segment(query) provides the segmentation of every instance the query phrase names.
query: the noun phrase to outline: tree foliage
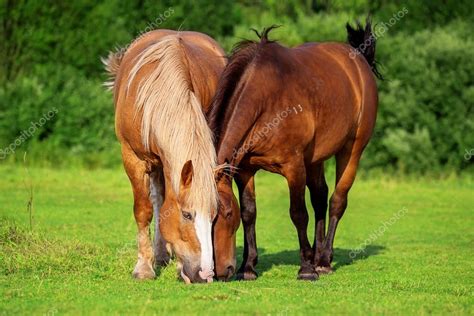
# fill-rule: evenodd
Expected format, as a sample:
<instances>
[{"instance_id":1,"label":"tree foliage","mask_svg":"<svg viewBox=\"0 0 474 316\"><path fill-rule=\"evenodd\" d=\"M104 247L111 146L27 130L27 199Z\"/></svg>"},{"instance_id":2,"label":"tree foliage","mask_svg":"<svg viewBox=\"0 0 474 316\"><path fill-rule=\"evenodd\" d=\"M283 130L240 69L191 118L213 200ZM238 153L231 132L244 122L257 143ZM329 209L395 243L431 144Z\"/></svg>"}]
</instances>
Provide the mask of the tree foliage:
<instances>
[{"instance_id":1,"label":"tree foliage","mask_svg":"<svg viewBox=\"0 0 474 316\"><path fill-rule=\"evenodd\" d=\"M364 155L363 168L402 170L408 172L425 172L460 171L473 166L474 157L466 159L465 151L474 153L474 62L472 56L474 50L473 27L474 2L453 0L405 3L397 0L307 0L219 1L167 0L95 1L89 0L44 2L19 0L0 0L0 59L0 148L7 148L14 144L26 129L53 108L58 110L54 116L36 129L34 134L14 146L16 153L27 151L38 161L45 161L55 164L64 164L76 161L92 166L117 165L121 159L114 133L112 97L100 84L106 79L99 58L117 46L125 46L135 38L152 29L163 28L200 31L213 36L228 50L241 38L253 37L250 28L260 29L273 24L282 24L271 36L290 46L309 41L345 41L345 22L362 19L370 12L379 29L385 25L385 31L378 36L377 59L382 63L382 71L388 80L379 82L380 100L378 120L374 136ZM407 13L392 23L395 16L405 8ZM9 154L7 160L20 159L21 155Z\"/></svg>"}]
</instances>

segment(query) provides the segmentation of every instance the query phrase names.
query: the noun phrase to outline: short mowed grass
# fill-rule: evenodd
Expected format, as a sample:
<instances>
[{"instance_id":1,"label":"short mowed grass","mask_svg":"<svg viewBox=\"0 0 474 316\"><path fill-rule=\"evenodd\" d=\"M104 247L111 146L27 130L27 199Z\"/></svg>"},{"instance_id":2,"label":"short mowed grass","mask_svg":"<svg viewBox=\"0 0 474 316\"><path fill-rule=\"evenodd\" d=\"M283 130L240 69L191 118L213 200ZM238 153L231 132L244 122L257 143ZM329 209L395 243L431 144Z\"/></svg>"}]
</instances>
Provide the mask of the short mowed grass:
<instances>
[{"instance_id":1,"label":"short mowed grass","mask_svg":"<svg viewBox=\"0 0 474 316\"><path fill-rule=\"evenodd\" d=\"M259 249L258 280L251 282L215 282L211 284L185 285L177 279L174 264L160 271L157 280L139 282L131 278L131 273L136 260L135 237L136 228L132 213L132 196L129 181L122 170L59 170L31 168L28 174L23 167L2 165L0 171L0 312L7 315L22 314L172 314L368 314L473 314L474 264L474 179L468 176L447 178L443 180L415 179L394 179L388 175L359 177L350 193L349 205L337 232L333 274L323 276L316 282L296 281L299 264L297 235L288 214L289 201L285 180L277 175L262 173L257 176L257 238ZM33 231L30 230L27 206L30 195L28 188L30 181L33 185ZM310 221L309 239L313 239L314 218L308 198ZM238 241L238 265L241 261L242 234L240 230ZM354 255L361 246L365 250Z\"/></svg>"}]
</instances>

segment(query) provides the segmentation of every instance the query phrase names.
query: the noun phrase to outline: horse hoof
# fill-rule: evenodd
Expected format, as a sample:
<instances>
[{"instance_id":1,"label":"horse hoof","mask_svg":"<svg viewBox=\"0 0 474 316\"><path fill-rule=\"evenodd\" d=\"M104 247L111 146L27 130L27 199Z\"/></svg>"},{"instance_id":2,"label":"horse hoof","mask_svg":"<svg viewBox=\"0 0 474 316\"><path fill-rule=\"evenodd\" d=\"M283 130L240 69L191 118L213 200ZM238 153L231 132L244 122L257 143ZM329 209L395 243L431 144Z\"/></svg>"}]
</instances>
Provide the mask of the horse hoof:
<instances>
[{"instance_id":1,"label":"horse hoof","mask_svg":"<svg viewBox=\"0 0 474 316\"><path fill-rule=\"evenodd\" d=\"M331 274L333 271L331 267L329 266L318 266L317 265L316 270L319 274Z\"/></svg>"},{"instance_id":2,"label":"horse hoof","mask_svg":"<svg viewBox=\"0 0 474 316\"><path fill-rule=\"evenodd\" d=\"M156 275L153 269L150 265L144 264L137 264L132 274L133 278L140 280L144 280L153 279L157 276Z\"/></svg>"},{"instance_id":3,"label":"horse hoof","mask_svg":"<svg viewBox=\"0 0 474 316\"><path fill-rule=\"evenodd\" d=\"M297 279L300 280L314 281L318 279L319 278L318 274L314 268L315 267L308 265L304 265L306 266L301 267L298 273Z\"/></svg>"},{"instance_id":4,"label":"horse hoof","mask_svg":"<svg viewBox=\"0 0 474 316\"><path fill-rule=\"evenodd\" d=\"M299 280L310 281L315 281L319 279L318 273L314 272L305 272L303 273L298 273L297 279Z\"/></svg>"},{"instance_id":5,"label":"horse hoof","mask_svg":"<svg viewBox=\"0 0 474 316\"><path fill-rule=\"evenodd\" d=\"M246 271L242 272L238 272L236 276L236 280L251 281L258 279L256 278L258 277L256 272L254 271Z\"/></svg>"}]
</instances>

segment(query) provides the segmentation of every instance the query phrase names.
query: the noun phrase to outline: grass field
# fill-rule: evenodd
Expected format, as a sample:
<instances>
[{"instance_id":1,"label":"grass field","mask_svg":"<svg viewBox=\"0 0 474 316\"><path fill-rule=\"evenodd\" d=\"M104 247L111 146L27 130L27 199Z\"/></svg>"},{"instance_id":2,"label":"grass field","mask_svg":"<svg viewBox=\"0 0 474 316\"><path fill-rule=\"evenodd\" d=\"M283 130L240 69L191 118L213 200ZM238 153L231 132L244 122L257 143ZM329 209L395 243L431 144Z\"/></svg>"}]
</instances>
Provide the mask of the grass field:
<instances>
[{"instance_id":1,"label":"grass field","mask_svg":"<svg viewBox=\"0 0 474 316\"><path fill-rule=\"evenodd\" d=\"M29 178L22 167L0 166L1 177L0 186L0 312L7 315L20 314L141 314L309 314L474 314L474 234L473 230L474 180L470 178L439 180L390 180L389 176L358 179L350 194L349 207L339 227L335 245L335 272L315 282L296 281L299 260L296 232L289 218L287 188L283 178L264 173L257 177L257 233L260 257L258 266L259 280L252 282L217 282L207 285L185 285L177 280L173 264L162 270L157 280L141 282L131 279L131 273L136 259L135 240L135 223L131 212L132 201L130 185L122 170L63 170L31 169ZM27 205L29 194L25 182L32 181L34 188L34 209L33 234L29 228ZM240 231L238 241L240 262L242 239ZM354 251L365 244L365 251L358 254Z\"/></svg>"}]
</instances>

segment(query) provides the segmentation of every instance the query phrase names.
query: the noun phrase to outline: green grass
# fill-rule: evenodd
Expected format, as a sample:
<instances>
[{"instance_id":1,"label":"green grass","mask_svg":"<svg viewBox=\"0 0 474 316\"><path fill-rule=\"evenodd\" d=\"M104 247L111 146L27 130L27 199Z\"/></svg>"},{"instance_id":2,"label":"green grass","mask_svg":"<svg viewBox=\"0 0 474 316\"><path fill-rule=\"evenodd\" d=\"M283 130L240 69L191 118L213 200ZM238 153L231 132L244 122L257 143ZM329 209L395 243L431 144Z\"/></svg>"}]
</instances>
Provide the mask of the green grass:
<instances>
[{"instance_id":1,"label":"green grass","mask_svg":"<svg viewBox=\"0 0 474 316\"><path fill-rule=\"evenodd\" d=\"M29 178L22 167L0 166L2 177L0 184L0 313L5 314L123 314L290 314L473 314L474 254L473 212L474 208L474 181L472 177L454 178L443 180L394 180L387 176L358 179L350 194L349 207L339 227L336 239L335 272L315 282L296 281L299 257L296 233L288 214L288 194L284 179L264 172L257 177L257 201L258 207L257 232L260 257L257 269L261 277L255 282L217 282L207 285L185 285L177 280L174 265L163 269L156 280L141 282L132 279L131 274L135 261L135 223L131 212L132 202L130 186L123 170L67 170L31 169ZM385 232L370 242L365 251L351 261L350 254L373 235L401 209L406 209L406 214L386 227ZM28 213L26 207L29 195L24 182L30 178L34 185L34 209L33 232L29 231ZM240 231L238 242L240 263L242 239ZM313 240L312 228L308 235Z\"/></svg>"}]
</instances>

